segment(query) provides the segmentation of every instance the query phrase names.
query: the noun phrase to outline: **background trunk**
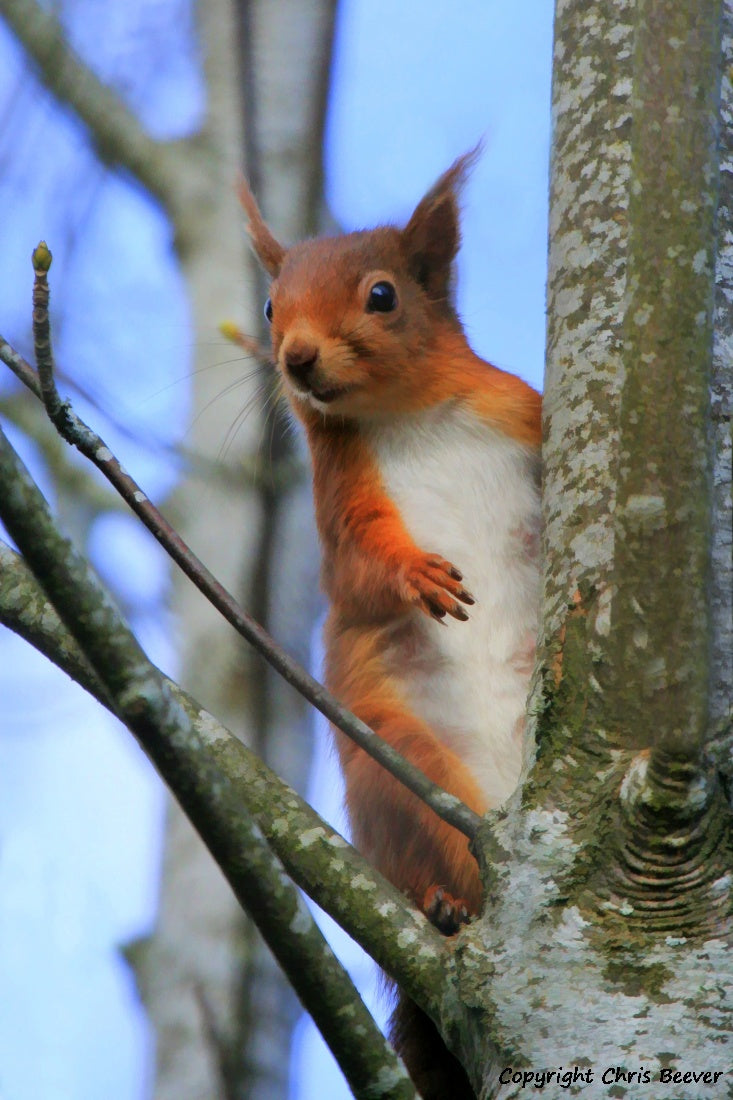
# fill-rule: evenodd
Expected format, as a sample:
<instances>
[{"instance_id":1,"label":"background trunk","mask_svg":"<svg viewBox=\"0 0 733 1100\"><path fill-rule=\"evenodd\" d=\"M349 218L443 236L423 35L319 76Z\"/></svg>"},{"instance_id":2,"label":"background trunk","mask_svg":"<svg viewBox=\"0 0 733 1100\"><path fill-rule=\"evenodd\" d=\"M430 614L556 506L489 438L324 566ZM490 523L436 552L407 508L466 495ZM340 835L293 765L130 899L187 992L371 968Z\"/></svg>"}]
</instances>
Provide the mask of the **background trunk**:
<instances>
[{"instance_id":1,"label":"background trunk","mask_svg":"<svg viewBox=\"0 0 733 1100\"><path fill-rule=\"evenodd\" d=\"M313 230L321 195L321 144L330 58L334 4L331 0L305 3L217 2L198 7L211 119L207 135L212 177L206 203L192 210L191 244L180 257L193 305L197 338L190 445L200 464L199 476L185 481L175 496L183 537L222 582L301 661L307 665L317 589L317 549L305 466L270 399L268 367L223 344L215 324L232 319L267 346L262 328L263 280L248 246L236 194L237 172L244 170L254 182L267 215L293 239ZM219 1095L257 1100L288 1094L290 1031L301 1010L283 977L177 804L169 802L159 924L146 949L143 984L158 1043L156 1097L183 1100ZM175 577L175 602L183 645L181 683L299 790L305 786L310 756L309 719L302 699L274 676L185 579Z\"/></svg>"}]
</instances>

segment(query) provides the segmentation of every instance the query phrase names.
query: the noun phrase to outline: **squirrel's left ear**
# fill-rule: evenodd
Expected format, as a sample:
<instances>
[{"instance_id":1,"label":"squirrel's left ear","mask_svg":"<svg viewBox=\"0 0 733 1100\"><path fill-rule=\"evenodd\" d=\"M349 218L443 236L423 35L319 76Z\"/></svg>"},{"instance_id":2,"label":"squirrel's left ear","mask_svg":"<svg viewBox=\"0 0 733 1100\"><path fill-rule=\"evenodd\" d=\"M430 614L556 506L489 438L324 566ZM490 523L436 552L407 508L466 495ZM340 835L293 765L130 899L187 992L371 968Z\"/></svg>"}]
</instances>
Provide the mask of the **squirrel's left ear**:
<instances>
[{"instance_id":1,"label":"squirrel's left ear","mask_svg":"<svg viewBox=\"0 0 733 1100\"><path fill-rule=\"evenodd\" d=\"M480 144L454 162L419 203L402 233L402 246L412 275L420 283L431 298L449 303L452 265L460 243L460 231L458 198L467 176L481 152Z\"/></svg>"},{"instance_id":2,"label":"squirrel's left ear","mask_svg":"<svg viewBox=\"0 0 733 1100\"><path fill-rule=\"evenodd\" d=\"M248 218L248 230L256 254L267 271L274 278L279 274L286 250L274 237L263 219L256 201L244 178L240 178L239 182L238 191L240 201Z\"/></svg>"}]
</instances>

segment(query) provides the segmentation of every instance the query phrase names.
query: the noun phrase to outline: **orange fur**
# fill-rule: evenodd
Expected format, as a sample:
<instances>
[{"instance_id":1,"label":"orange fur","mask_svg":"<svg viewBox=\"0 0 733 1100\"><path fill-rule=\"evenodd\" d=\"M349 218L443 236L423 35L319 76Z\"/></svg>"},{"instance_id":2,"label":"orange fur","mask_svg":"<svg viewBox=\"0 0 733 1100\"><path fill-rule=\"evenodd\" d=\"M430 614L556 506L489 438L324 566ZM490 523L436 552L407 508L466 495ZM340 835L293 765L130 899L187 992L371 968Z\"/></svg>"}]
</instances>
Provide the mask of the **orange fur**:
<instances>
[{"instance_id":1,"label":"orange fur","mask_svg":"<svg viewBox=\"0 0 733 1100\"><path fill-rule=\"evenodd\" d=\"M437 620L466 620L472 599L455 564L415 542L385 483L371 439L386 426L413 423L441 408L454 410L482 430L507 436L529 454L540 443L540 397L527 383L484 362L469 347L450 300L452 263L459 244L458 188L474 154L457 161L421 201L404 230L387 227L283 247L274 239L244 183L241 190L255 249L272 277L270 309L273 351L293 410L305 427L313 462L315 510L323 551L322 581L332 606L326 629L327 685L340 700L429 777L482 814L488 801L462 757L409 707L401 687L423 659L426 636L416 609ZM477 913L482 899L478 871L464 836L444 822L340 732L335 731L355 843L394 884L425 910L427 893L438 883ZM437 1083L430 1092L429 1080L461 1080L461 1097L471 1090L447 1052L442 1070L420 1066L420 1048L440 1046L434 1030L403 1006L394 1032L426 1099L447 1095ZM521 675L531 660L531 637L506 664ZM373 293L381 284L395 291L388 309L373 308ZM534 533L517 526L517 556L526 560ZM464 630L460 621L446 629Z\"/></svg>"},{"instance_id":2,"label":"orange fur","mask_svg":"<svg viewBox=\"0 0 733 1100\"><path fill-rule=\"evenodd\" d=\"M480 886L476 862L469 852L466 838L446 823L344 735L336 731L337 745L346 783L349 814L356 846L397 886L422 908L427 890L436 883L448 884L451 892L465 898L472 913L477 913L480 903ZM482 814L487 806L472 776L459 758L438 740L432 730L408 711L391 684L389 668L382 654L392 646L391 626L369 628L346 626L340 613L332 612L327 625L326 640L329 655L328 687L357 715L430 778Z\"/></svg>"}]
</instances>

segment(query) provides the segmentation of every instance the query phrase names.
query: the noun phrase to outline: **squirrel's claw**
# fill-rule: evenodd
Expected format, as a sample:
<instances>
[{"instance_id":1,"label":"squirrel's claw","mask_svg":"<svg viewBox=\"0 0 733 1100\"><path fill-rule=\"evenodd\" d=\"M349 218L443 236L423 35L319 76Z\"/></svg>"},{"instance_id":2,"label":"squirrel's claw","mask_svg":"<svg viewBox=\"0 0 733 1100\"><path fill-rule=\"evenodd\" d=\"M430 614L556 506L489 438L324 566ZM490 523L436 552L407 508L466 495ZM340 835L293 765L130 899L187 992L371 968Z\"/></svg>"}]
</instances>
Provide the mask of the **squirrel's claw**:
<instances>
[{"instance_id":1,"label":"squirrel's claw","mask_svg":"<svg viewBox=\"0 0 733 1100\"><path fill-rule=\"evenodd\" d=\"M406 571L405 583L409 600L419 606L436 621L443 623L447 615L459 621L467 621L469 617L461 603L471 605L475 603L474 597L462 586L463 574L451 563L437 556L425 554L414 561Z\"/></svg>"}]
</instances>

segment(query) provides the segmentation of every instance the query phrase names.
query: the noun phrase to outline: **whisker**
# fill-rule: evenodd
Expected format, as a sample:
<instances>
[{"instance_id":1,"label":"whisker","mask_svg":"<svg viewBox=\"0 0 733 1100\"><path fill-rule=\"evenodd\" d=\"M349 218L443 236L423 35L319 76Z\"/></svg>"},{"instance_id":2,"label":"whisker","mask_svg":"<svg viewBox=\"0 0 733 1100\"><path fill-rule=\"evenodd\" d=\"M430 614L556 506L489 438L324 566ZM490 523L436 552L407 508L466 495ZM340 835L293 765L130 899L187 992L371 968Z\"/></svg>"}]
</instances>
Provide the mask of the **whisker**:
<instances>
[{"instance_id":1,"label":"whisker","mask_svg":"<svg viewBox=\"0 0 733 1100\"><path fill-rule=\"evenodd\" d=\"M199 419L215 404L221 399L229 395L233 392L241 387L246 385L251 382L253 376L248 377L241 377L236 379L224 387L213 396L205 404L191 421L189 425L189 429L194 425L198 423Z\"/></svg>"},{"instance_id":2,"label":"whisker","mask_svg":"<svg viewBox=\"0 0 733 1100\"><path fill-rule=\"evenodd\" d=\"M255 358L254 356L237 356L232 358L214 362L187 372L171 381L158 389L151 392L143 400L148 401L165 393L176 386L206 373L212 370L238 363L248 363L248 373L241 375L243 379L248 380L255 376L262 368L260 361L253 363L248 362Z\"/></svg>"},{"instance_id":3,"label":"whisker","mask_svg":"<svg viewBox=\"0 0 733 1100\"><path fill-rule=\"evenodd\" d=\"M257 404L261 404L261 409L265 414L258 442L254 452L257 459L262 448L265 433L271 412L275 408L278 395L271 379L265 377L256 388L247 401L237 414L229 428L219 450L217 461L223 461L236 438L237 433Z\"/></svg>"}]
</instances>

